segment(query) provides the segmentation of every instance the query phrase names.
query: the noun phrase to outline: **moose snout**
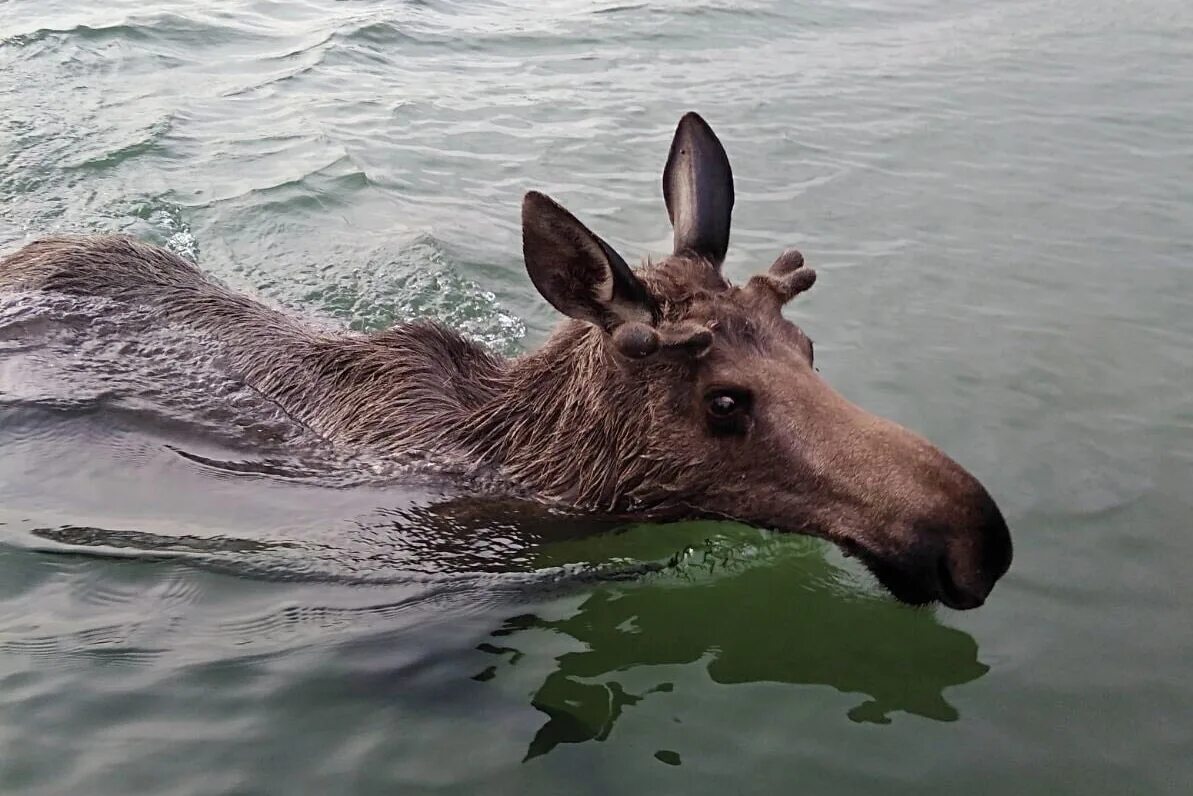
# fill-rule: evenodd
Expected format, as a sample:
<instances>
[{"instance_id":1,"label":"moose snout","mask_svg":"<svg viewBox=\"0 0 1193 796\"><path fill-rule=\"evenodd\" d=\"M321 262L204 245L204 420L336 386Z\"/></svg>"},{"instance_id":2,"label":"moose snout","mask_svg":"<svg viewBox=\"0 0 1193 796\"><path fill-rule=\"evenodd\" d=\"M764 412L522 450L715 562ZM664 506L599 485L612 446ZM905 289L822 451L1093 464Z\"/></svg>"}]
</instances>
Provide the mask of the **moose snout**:
<instances>
[{"instance_id":1,"label":"moose snout","mask_svg":"<svg viewBox=\"0 0 1193 796\"><path fill-rule=\"evenodd\" d=\"M834 483L841 502L854 507L852 512L837 505L829 517L843 517L855 529L844 537L845 548L857 552L881 583L900 601L915 604L938 602L958 610L981 607L999 579L1008 571L1012 558L1012 537L1000 508L976 477L921 436L898 425L851 407L841 412L852 419L851 428L862 430L849 437L850 445L839 445L833 461L838 475Z\"/></svg>"},{"instance_id":2,"label":"moose snout","mask_svg":"<svg viewBox=\"0 0 1193 796\"><path fill-rule=\"evenodd\" d=\"M1009 529L998 507L981 486L975 484L976 492L965 501L952 502L940 508L930 516L918 518L892 534L897 540L898 552L877 552L860 545L862 557L879 580L898 600L913 604L924 604L937 601L953 609L962 610L977 608L983 604L997 582L1008 571L1012 558L1012 544Z\"/></svg>"},{"instance_id":3,"label":"moose snout","mask_svg":"<svg viewBox=\"0 0 1193 796\"><path fill-rule=\"evenodd\" d=\"M935 577L936 598L948 607L960 610L975 608L983 604L996 583L1008 570L1012 559L1012 544L1009 530L1000 510L981 486L973 499L975 506L966 515L959 527L945 527L943 548L936 558Z\"/></svg>"}]
</instances>

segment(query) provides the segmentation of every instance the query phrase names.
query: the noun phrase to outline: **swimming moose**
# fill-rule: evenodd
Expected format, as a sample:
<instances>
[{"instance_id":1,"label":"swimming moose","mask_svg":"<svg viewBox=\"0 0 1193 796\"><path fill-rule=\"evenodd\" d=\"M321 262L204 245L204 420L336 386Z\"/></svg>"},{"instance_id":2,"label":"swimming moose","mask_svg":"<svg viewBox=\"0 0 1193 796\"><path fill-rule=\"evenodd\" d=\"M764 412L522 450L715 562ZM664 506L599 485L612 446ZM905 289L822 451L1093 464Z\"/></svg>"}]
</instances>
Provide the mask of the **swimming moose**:
<instances>
[{"instance_id":1,"label":"swimming moose","mask_svg":"<svg viewBox=\"0 0 1193 796\"><path fill-rule=\"evenodd\" d=\"M938 600L959 610L980 606L1012 560L1011 538L999 509L976 478L922 437L850 404L817 375L810 338L781 314L784 304L812 285L815 275L793 249L743 285L731 285L720 271L729 240L734 191L729 160L711 128L693 112L679 122L663 174L664 198L674 230L674 253L636 270L570 213L540 192L527 193L522 206L524 260L531 279L543 297L567 318L537 352L505 359L431 321L418 321L370 335L328 331L228 290L167 250L122 237L55 237L33 242L0 261L0 287L10 290L46 290L101 296L154 308L163 322L193 329L219 345L233 373L294 417L340 445L486 465L518 491L547 502L638 519L728 518L777 530L822 536L859 556L897 599L916 604Z\"/></svg>"}]
</instances>

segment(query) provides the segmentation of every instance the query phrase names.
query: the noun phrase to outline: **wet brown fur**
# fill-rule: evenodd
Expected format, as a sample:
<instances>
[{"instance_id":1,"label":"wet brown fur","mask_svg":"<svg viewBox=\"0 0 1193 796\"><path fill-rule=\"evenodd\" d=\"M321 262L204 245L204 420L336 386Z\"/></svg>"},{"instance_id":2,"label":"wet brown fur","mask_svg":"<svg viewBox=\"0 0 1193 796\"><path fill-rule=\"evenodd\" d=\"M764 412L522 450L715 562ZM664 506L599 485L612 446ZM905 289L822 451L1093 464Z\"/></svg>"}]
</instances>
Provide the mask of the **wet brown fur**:
<instances>
[{"instance_id":1,"label":"wet brown fur","mask_svg":"<svg viewBox=\"0 0 1193 796\"><path fill-rule=\"evenodd\" d=\"M173 252L122 236L43 238L0 260L0 290L44 290L106 298L155 308L163 322L185 326L215 338L232 373L328 440L396 454L493 466L514 484L538 496L585 509L652 514L681 511L705 464L699 455L677 461L672 440L659 437L652 411L669 397L655 395L663 373L690 369L693 364L677 357L629 364L616 355L599 329L578 321L565 321L540 350L515 359L502 358L433 321L418 321L369 335L324 328L225 288ZM658 298L666 321L719 318L728 343L752 345L754 323L733 300L740 291L727 285L706 262L671 257L659 264L648 263L640 274ZM635 407L635 411L608 411L612 407Z\"/></svg>"}]
</instances>

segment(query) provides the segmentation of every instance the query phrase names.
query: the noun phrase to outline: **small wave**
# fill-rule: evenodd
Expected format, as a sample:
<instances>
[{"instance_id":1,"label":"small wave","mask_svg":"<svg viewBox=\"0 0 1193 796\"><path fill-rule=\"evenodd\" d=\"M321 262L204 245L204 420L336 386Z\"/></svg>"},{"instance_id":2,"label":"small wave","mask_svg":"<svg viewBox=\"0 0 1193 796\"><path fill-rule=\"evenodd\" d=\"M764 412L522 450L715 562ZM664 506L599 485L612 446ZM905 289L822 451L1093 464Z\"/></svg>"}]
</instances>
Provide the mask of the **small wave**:
<instances>
[{"instance_id":1,"label":"small wave","mask_svg":"<svg viewBox=\"0 0 1193 796\"><path fill-rule=\"evenodd\" d=\"M62 166L65 171L96 171L112 169L131 159L159 153L161 141L170 133L172 126L171 118L167 116L129 134L135 139L97 153L84 152L76 162Z\"/></svg>"},{"instance_id":2,"label":"small wave","mask_svg":"<svg viewBox=\"0 0 1193 796\"><path fill-rule=\"evenodd\" d=\"M90 42L102 42L114 40L141 42L152 40L168 40L191 48L198 41L225 41L236 38L268 36L268 32L242 25L217 23L197 15L184 15L167 12L135 15L107 24L89 24L85 22L61 27L40 27L0 38L0 46L23 47L51 39Z\"/></svg>"},{"instance_id":3,"label":"small wave","mask_svg":"<svg viewBox=\"0 0 1193 796\"><path fill-rule=\"evenodd\" d=\"M405 29L396 22L373 20L347 30L337 31L331 39L338 44L348 44L360 42L384 48L389 48L408 43L418 44L439 41L441 37L426 37L413 30Z\"/></svg>"},{"instance_id":4,"label":"small wave","mask_svg":"<svg viewBox=\"0 0 1193 796\"><path fill-rule=\"evenodd\" d=\"M71 658L103 658L111 662L127 665L144 665L150 663L162 654L164 650L139 646L130 642L130 636L142 630L142 625L133 623L129 625L113 625L88 629L70 634L10 638L0 643L0 650L8 654L47 659L60 660Z\"/></svg>"},{"instance_id":5,"label":"small wave","mask_svg":"<svg viewBox=\"0 0 1193 796\"><path fill-rule=\"evenodd\" d=\"M54 527L33 528L29 531L34 537L59 544L78 552L103 555L110 551L123 551L131 555L145 554L150 560L162 554L168 557L187 557L196 554L240 554L265 552L278 548L293 547L293 544L282 542L274 543L241 538L224 537L176 536L131 530L113 530L93 526L63 525ZM55 552L68 552L61 548Z\"/></svg>"},{"instance_id":6,"label":"small wave","mask_svg":"<svg viewBox=\"0 0 1193 796\"><path fill-rule=\"evenodd\" d=\"M339 197L351 196L354 192L372 184L366 172L346 154L340 153L323 165L309 169L299 176L260 187L251 188L238 195L223 197L219 201L227 201L235 199L253 199L255 204L264 210L281 214L312 207L324 212L340 203Z\"/></svg>"},{"instance_id":7,"label":"small wave","mask_svg":"<svg viewBox=\"0 0 1193 796\"><path fill-rule=\"evenodd\" d=\"M303 298L335 316L348 320L350 328L360 331L374 331L388 328L398 323L427 318L434 319L470 338L506 355L517 353L527 329L521 319L500 307L496 295L460 275L460 270L445 244L425 233L392 253L385 249L373 252L362 266L329 274L333 281L313 286Z\"/></svg>"},{"instance_id":8,"label":"small wave","mask_svg":"<svg viewBox=\"0 0 1193 796\"><path fill-rule=\"evenodd\" d=\"M64 28L40 28L22 33L12 34L0 39L0 47L25 47L52 39L76 39L86 41L99 41L115 38L127 38L134 39L143 37L143 30L138 26L120 23L95 26L81 24Z\"/></svg>"}]
</instances>

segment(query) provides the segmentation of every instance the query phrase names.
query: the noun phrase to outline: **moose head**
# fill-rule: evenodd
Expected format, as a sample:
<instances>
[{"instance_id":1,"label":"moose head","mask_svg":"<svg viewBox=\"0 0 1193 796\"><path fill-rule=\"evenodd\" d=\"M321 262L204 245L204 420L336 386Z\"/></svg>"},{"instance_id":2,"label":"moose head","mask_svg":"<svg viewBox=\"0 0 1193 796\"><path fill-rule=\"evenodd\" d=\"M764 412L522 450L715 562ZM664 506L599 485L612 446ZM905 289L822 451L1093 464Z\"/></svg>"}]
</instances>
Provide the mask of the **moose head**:
<instances>
[{"instance_id":1,"label":"moose head","mask_svg":"<svg viewBox=\"0 0 1193 796\"><path fill-rule=\"evenodd\" d=\"M531 360L547 371L573 370L565 389L572 392L521 405L552 429L553 452L529 443L524 456L515 443L501 457L510 473L536 483L544 461L572 458L576 464L564 470L572 483L555 482L552 490L574 503L600 505L627 514L679 517L723 517L777 530L821 536L860 558L897 598L916 605L937 600L957 609L979 607L1012 562L1009 530L991 496L972 475L921 436L853 405L825 382L814 368L812 340L781 313L785 304L812 286L816 276L796 250L781 253L768 270L736 286L720 272L729 242L734 189L730 163L716 135L701 117L691 112L680 120L663 174L664 199L675 234L672 255L634 271L614 249L548 196L528 192L522 207L524 254L529 276L542 296L569 319Z\"/></svg>"}]
</instances>

